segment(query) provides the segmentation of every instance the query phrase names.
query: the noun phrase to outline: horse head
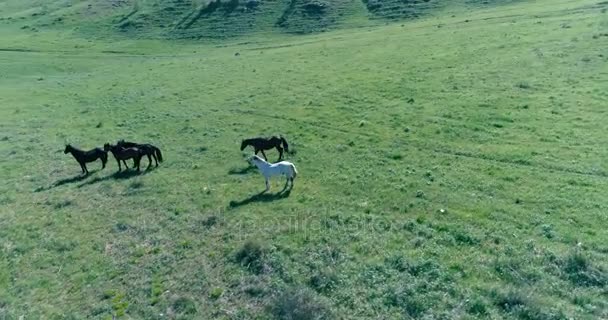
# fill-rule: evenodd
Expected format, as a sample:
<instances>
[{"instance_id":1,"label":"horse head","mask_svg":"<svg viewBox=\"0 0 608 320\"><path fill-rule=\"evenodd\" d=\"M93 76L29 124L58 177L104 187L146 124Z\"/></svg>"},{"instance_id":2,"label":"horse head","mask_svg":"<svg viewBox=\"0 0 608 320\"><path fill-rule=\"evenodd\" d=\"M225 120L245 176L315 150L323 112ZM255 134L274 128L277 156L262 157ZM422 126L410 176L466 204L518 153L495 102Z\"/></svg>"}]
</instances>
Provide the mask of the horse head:
<instances>
[{"instance_id":1,"label":"horse head","mask_svg":"<svg viewBox=\"0 0 608 320\"><path fill-rule=\"evenodd\" d=\"M105 143L103 148L104 150L104 151L108 152L106 151L110 151L111 147L112 146L108 143Z\"/></svg>"},{"instance_id":2,"label":"horse head","mask_svg":"<svg viewBox=\"0 0 608 320\"><path fill-rule=\"evenodd\" d=\"M240 149L242 152L247 146L246 140L242 140L241 146Z\"/></svg>"},{"instance_id":3,"label":"horse head","mask_svg":"<svg viewBox=\"0 0 608 320\"><path fill-rule=\"evenodd\" d=\"M72 151L72 146L70 144L66 144L65 151L64 149L64 154L66 154L70 152L71 149Z\"/></svg>"},{"instance_id":4,"label":"horse head","mask_svg":"<svg viewBox=\"0 0 608 320\"><path fill-rule=\"evenodd\" d=\"M250 163L254 164L258 162L265 162L262 158L257 155L255 155L251 156L248 160Z\"/></svg>"}]
</instances>

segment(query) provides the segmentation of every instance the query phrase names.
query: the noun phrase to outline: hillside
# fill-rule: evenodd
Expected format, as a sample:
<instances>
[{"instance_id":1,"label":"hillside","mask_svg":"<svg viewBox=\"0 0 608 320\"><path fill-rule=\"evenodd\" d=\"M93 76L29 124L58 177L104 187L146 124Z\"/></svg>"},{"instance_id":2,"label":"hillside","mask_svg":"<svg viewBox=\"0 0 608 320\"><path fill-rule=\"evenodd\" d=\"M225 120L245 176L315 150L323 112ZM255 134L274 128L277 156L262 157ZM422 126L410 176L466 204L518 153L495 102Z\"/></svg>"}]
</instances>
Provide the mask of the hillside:
<instances>
[{"instance_id":1,"label":"hillside","mask_svg":"<svg viewBox=\"0 0 608 320\"><path fill-rule=\"evenodd\" d=\"M302 13L318 7L262 2L248 20L235 19L244 29L231 28L221 38L217 28L236 16L242 3L225 16L225 3L200 15L200 6L179 2L142 1L138 4L126 1L68 1L12 0L0 2L0 311L2 319L608 319L608 151L606 147L608 91L608 2L596 0L405 2L398 5L421 12L415 17L384 4L331 2L323 32L300 33L299 28L310 28ZM65 151L65 144L88 150L120 139L151 143L161 148L164 161L157 167L121 172L111 154L104 170L99 160L87 165L91 174L83 177L78 163ZM265 194L263 177L246 161L254 149L239 150L243 138L281 134L290 142L286 158L298 167L294 190L281 192L285 180L277 177ZM277 160L277 150L268 150L268 160ZM288 10L282 26L276 23Z\"/></svg>"},{"instance_id":2,"label":"hillside","mask_svg":"<svg viewBox=\"0 0 608 320\"><path fill-rule=\"evenodd\" d=\"M259 0L204 1L200 0L93 0L65 1L61 0L35 1L7 0L0 8L0 21L20 25L25 28L50 29L74 28L92 36L115 33L140 38L224 38L249 35L255 33L294 33L298 34L320 32L349 27L357 27L375 25L382 21L410 19L432 15L446 8L458 8L462 10L495 6L512 2L507 0L481 1L414 0L272 0L265 1Z\"/></svg>"}]
</instances>

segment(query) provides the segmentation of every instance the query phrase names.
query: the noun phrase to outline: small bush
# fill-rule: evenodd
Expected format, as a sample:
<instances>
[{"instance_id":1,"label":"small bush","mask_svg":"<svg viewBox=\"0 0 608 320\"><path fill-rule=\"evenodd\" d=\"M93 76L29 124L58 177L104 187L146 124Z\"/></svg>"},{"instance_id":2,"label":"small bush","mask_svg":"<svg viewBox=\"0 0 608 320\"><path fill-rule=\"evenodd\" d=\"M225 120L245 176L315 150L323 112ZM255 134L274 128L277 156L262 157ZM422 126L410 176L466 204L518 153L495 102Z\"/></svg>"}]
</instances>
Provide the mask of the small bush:
<instances>
[{"instance_id":1,"label":"small bush","mask_svg":"<svg viewBox=\"0 0 608 320\"><path fill-rule=\"evenodd\" d=\"M126 223L122 222L118 222L113 228L113 231L116 232L122 232L126 231L132 227Z\"/></svg>"},{"instance_id":2,"label":"small bush","mask_svg":"<svg viewBox=\"0 0 608 320\"><path fill-rule=\"evenodd\" d=\"M217 216L213 215L207 217L201 222L205 227L209 228L215 225L216 224L218 219Z\"/></svg>"},{"instance_id":3,"label":"small bush","mask_svg":"<svg viewBox=\"0 0 608 320\"><path fill-rule=\"evenodd\" d=\"M540 304L523 295L518 291L512 291L500 292L492 292L495 304L504 312L515 316L520 319L539 320L564 320L568 318L559 310L543 310Z\"/></svg>"},{"instance_id":4,"label":"small bush","mask_svg":"<svg viewBox=\"0 0 608 320\"><path fill-rule=\"evenodd\" d=\"M409 270L410 266L407 261L406 258L400 255L396 255L386 259L385 263L389 266L396 270L400 272L404 272Z\"/></svg>"},{"instance_id":5,"label":"small bush","mask_svg":"<svg viewBox=\"0 0 608 320\"><path fill-rule=\"evenodd\" d=\"M390 154L389 157L394 160L401 160L403 159L403 155L398 153L392 153L394 154Z\"/></svg>"},{"instance_id":6,"label":"small bush","mask_svg":"<svg viewBox=\"0 0 608 320\"><path fill-rule=\"evenodd\" d=\"M185 314L195 314L197 311L195 303L190 299L185 297L180 297L173 302L172 307L175 312Z\"/></svg>"},{"instance_id":7,"label":"small bush","mask_svg":"<svg viewBox=\"0 0 608 320\"><path fill-rule=\"evenodd\" d=\"M528 302L526 297L516 291L508 291L506 292L494 292L493 295L494 299L494 303L501 309L506 312L510 312L522 307L526 306Z\"/></svg>"},{"instance_id":8,"label":"small bush","mask_svg":"<svg viewBox=\"0 0 608 320\"><path fill-rule=\"evenodd\" d=\"M316 297L310 290L304 289L289 289L280 293L269 307L269 311L276 319L285 320L312 320L333 319L332 314L328 305Z\"/></svg>"},{"instance_id":9,"label":"small bush","mask_svg":"<svg viewBox=\"0 0 608 320\"><path fill-rule=\"evenodd\" d=\"M223 295L224 290L221 288L215 288L210 292L209 297L214 300L215 300L219 298Z\"/></svg>"},{"instance_id":10,"label":"small bush","mask_svg":"<svg viewBox=\"0 0 608 320\"><path fill-rule=\"evenodd\" d=\"M474 315L486 315L487 313L487 309L486 304L483 300L479 298L476 298L471 301L467 307L467 312Z\"/></svg>"},{"instance_id":11,"label":"small bush","mask_svg":"<svg viewBox=\"0 0 608 320\"><path fill-rule=\"evenodd\" d=\"M555 237L555 234L551 225L547 224L541 225L542 233L546 238L551 239Z\"/></svg>"},{"instance_id":12,"label":"small bush","mask_svg":"<svg viewBox=\"0 0 608 320\"><path fill-rule=\"evenodd\" d=\"M244 292L250 296L254 297L258 297L265 296L267 293L267 288L261 285L249 285L244 288L243 291Z\"/></svg>"},{"instance_id":13,"label":"small bush","mask_svg":"<svg viewBox=\"0 0 608 320\"><path fill-rule=\"evenodd\" d=\"M399 308L405 311L411 318L419 318L427 311L429 307L425 301L424 295L418 294L417 288L412 284L408 285L402 285L390 290L386 296L385 305Z\"/></svg>"},{"instance_id":14,"label":"small bush","mask_svg":"<svg viewBox=\"0 0 608 320\"><path fill-rule=\"evenodd\" d=\"M561 268L565 277L577 286L596 286L601 287L608 284L608 276L605 271L592 265L590 259L579 252L573 252L564 259L561 263Z\"/></svg>"},{"instance_id":15,"label":"small bush","mask_svg":"<svg viewBox=\"0 0 608 320\"><path fill-rule=\"evenodd\" d=\"M338 278L336 274L333 270L329 269L322 269L324 270L319 270L311 277L309 282L312 288L319 292L324 292L329 291L334 288L337 282L338 282Z\"/></svg>"},{"instance_id":16,"label":"small bush","mask_svg":"<svg viewBox=\"0 0 608 320\"><path fill-rule=\"evenodd\" d=\"M455 240L458 244L471 246L478 245L481 241L476 238L468 234L464 231L460 230L457 230L452 232L452 234Z\"/></svg>"},{"instance_id":17,"label":"small bush","mask_svg":"<svg viewBox=\"0 0 608 320\"><path fill-rule=\"evenodd\" d=\"M431 277L436 278L440 275L441 271L438 264L431 260L424 260L416 263L412 263L408 265L408 273L416 277L424 274Z\"/></svg>"},{"instance_id":18,"label":"small bush","mask_svg":"<svg viewBox=\"0 0 608 320\"><path fill-rule=\"evenodd\" d=\"M265 265L264 261L266 253L266 249L259 243L255 241L247 241L240 250L239 249L235 255L236 261L249 270L255 273L261 273L264 269Z\"/></svg>"}]
</instances>

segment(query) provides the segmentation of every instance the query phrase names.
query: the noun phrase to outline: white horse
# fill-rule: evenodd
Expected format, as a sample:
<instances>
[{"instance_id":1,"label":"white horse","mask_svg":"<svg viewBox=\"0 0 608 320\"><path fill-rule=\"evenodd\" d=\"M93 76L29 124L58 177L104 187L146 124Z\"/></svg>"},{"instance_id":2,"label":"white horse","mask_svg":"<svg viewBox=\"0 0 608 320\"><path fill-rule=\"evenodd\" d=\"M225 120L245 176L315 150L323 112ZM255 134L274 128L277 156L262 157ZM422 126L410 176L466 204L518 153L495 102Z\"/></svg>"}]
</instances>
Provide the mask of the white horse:
<instances>
[{"instance_id":1,"label":"white horse","mask_svg":"<svg viewBox=\"0 0 608 320\"><path fill-rule=\"evenodd\" d=\"M260 171L265 178L266 187L266 191L270 190L269 178L273 176L284 175L288 178L287 179L284 189L286 189L290 181L291 183L291 188L293 188L294 180L296 178L297 172L295 165L291 162L285 161L278 162L273 164L269 163L258 156L254 154L249 160L249 162L255 165Z\"/></svg>"}]
</instances>

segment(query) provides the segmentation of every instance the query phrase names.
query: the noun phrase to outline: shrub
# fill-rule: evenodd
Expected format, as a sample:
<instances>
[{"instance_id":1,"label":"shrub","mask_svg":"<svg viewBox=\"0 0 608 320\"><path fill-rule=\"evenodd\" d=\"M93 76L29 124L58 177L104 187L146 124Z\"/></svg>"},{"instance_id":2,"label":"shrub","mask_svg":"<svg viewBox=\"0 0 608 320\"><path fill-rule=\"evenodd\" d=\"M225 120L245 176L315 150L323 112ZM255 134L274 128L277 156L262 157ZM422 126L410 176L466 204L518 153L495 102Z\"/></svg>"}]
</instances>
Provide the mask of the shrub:
<instances>
[{"instance_id":1,"label":"shrub","mask_svg":"<svg viewBox=\"0 0 608 320\"><path fill-rule=\"evenodd\" d=\"M329 269L325 269L319 270L310 278L310 284L316 291L321 292L329 291L334 288L337 282L338 282L338 278L336 274L333 270Z\"/></svg>"},{"instance_id":2,"label":"shrub","mask_svg":"<svg viewBox=\"0 0 608 320\"><path fill-rule=\"evenodd\" d=\"M394 255L394 256L387 258L385 262L386 262L387 265L400 272L404 272L409 270L410 266L406 258L400 255Z\"/></svg>"},{"instance_id":3,"label":"shrub","mask_svg":"<svg viewBox=\"0 0 608 320\"><path fill-rule=\"evenodd\" d=\"M247 241L240 250L239 249L235 255L236 261L249 270L255 273L261 273L264 269L265 265L264 261L266 253L266 249L258 242L254 241Z\"/></svg>"},{"instance_id":4,"label":"shrub","mask_svg":"<svg viewBox=\"0 0 608 320\"><path fill-rule=\"evenodd\" d=\"M191 299L184 297L180 297L175 300L172 305L173 310L178 313L187 314L195 314L197 310L195 304Z\"/></svg>"},{"instance_id":5,"label":"shrub","mask_svg":"<svg viewBox=\"0 0 608 320\"><path fill-rule=\"evenodd\" d=\"M332 314L328 305L323 301L316 297L314 293L307 289L301 288L303 289L289 289L283 292L279 293L272 303L269 307L269 311L276 319L287 320L312 320L333 319Z\"/></svg>"},{"instance_id":6,"label":"shrub","mask_svg":"<svg viewBox=\"0 0 608 320\"><path fill-rule=\"evenodd\" d=\"M222 288L215 288L210 292L209 297L214 300L215 300L219 298L223 295L223 291L224 292Z\"/></svg>"},{"instance_id":7,"label":"shrub","mask_svg":"<svg viewBox=\"0 0 608 320\"><path fill-rule=\"evenodd\" d=\"M476 298L471 301L467 307L467 312L474 315L486 315L487 313L487 308L485 303L482 299L478 298Z\"/></svg>"},{"instance_id":8,"label":"shrub","mask_svg":"<svg viewBox=\"0 0 608 320\"><path fill-rule=\"evenodd\" d=\"M255 297L259 297L263 296L267 294L267 288L262 285L257 285L253 284L255 285L250 285L245 287L242 292L244 292L250 296Z\"/></svg>"},{"instance_id":9,"label":"shrub","mask_svg":"<svg viewBox=\"0 0 608 320\"><path fill-rule=\"evenodd\" d=\"M404 284L390 290L386 296L385 305L399 308L405 311L411 318L419 318L427 311L429 307L425 301L425 295L419 294L416 286L412 284Z\"/></svg>"},{"instance_id":10,"label":"shrub","mask_svg":"<svg viewBox=\"0 0 608 320\"><path fill-rule=\"evenodd\" d=\"M526 306L528 302L527 298L517 291L511 290L504 292L493 292L494 302L499 308L506 312L510 312L515 310Z\"/></svg>"},{"instance_id":11,"label":"shrub","mask_svg":"<svg viewBox=\"0 0 608 320\"><path fill-rule=\"evenodd\" d=\"M213 215L206 217L202 222L201 221L202 225L208 228L212 227L213 226L217 223L218 219L217 216Z\"/></svg>"},{"instance_id":12,"label":"shrub","mask_svg":"<svg viewBox=\"0 0 608 320\"><path fill-rule=\"evenodd\" d=\"M561 267L564 277L571 281L574 284L578 286L596 286L600 287L608 284L608 277L605 271L600 268L594 266L588 257L579 252L573 252L564 259L561 263Z\"/></svg>"}]
</instances>

